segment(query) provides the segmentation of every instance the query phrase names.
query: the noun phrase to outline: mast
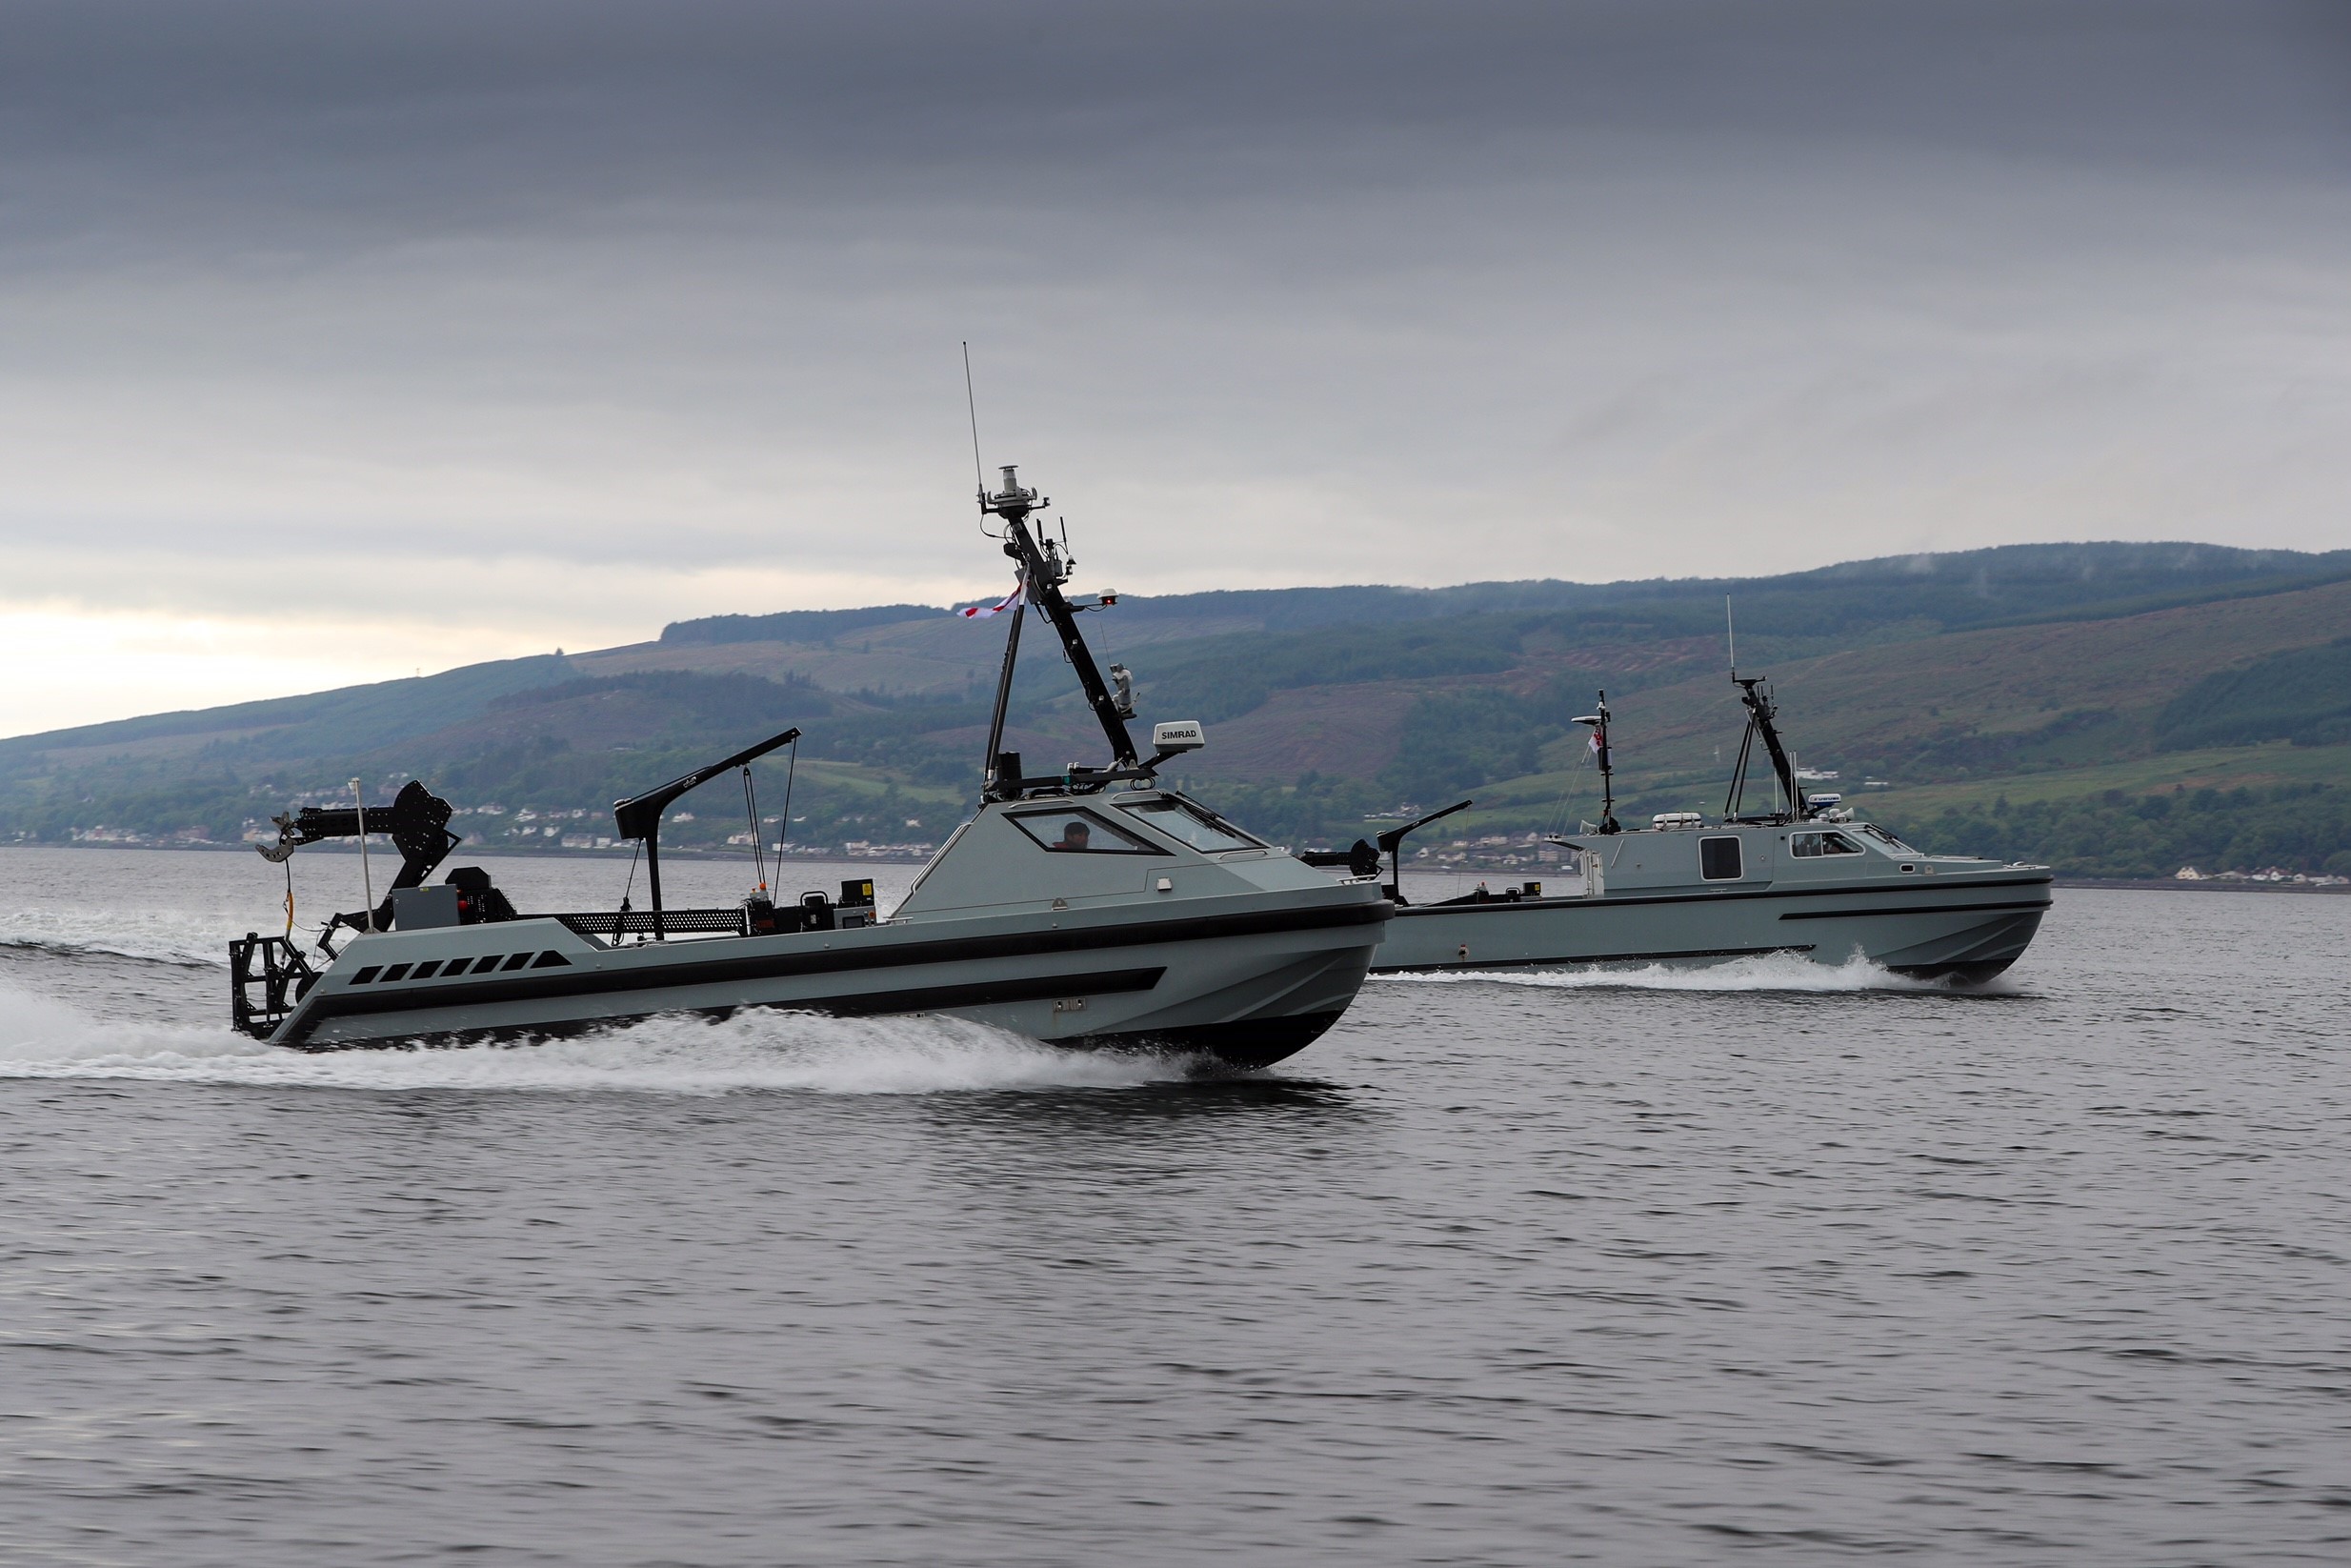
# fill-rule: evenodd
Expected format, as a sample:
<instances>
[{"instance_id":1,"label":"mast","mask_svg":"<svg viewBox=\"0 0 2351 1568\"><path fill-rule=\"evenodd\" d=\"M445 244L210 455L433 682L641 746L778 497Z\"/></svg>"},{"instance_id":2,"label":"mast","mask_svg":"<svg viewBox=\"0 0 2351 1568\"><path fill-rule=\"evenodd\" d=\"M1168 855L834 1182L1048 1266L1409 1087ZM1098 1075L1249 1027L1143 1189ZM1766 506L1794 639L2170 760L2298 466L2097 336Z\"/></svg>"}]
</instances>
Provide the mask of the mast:
<instances>
[{"instance_id":1,"label":"mast","mask_svg":"<svg viewBox=\"0 0 2351 1568\"><path fill-rule=\"evenodd\" d=\"M1016 659L1022 623L1027 606L1024 590L1024 598L1014 606L995 698L983 769L983 794L986 798L998 798L997 787L1005 759L1001 745ZM1008 789L1017 791L1018 777L1003 780ZM1015 768L1010 771L1016 775L1020 770Z\"/></svg>"},{"instance_id":2,"label":"mast","mask_svg":"<svg viewBox=\"0 0 2351 1568\"><path fill-rule=\"evenodd\" d=\"M1605 701L1605 693L1600 691L1596 714L1577 717L1573 722L1590 727L1593 733L1591 741L1603 788L1603 819L1598 831L1601 834L1616 834L1622 831L1613 814L1613 769L1611 744L1609 734L1610 711Z\"/></svg>"},{"instance_id":3,"label":"mast","mask_svg":"<svg viewBox=\"0 0 2351 1568\"><path fill-rule=\"evenodd\" d=\"M1050 502L1035 490L1019 486L1015 464L1001 467L1001 490L992 494L982 489L977 499L983 513L1001 517L1007 525L1003 550L1018 566L1025 588L1024 603L1034 603L1051 623L1111 748L1113 770L1135 770L1138 759L1116 701L1076 626L1074 610L1060 591L1074 564L1061 545L1050 538L1040 542L1029 527L1030 515ZM996 755L1015 655L1020 618L1017 606L1000 680L987 764L988 798L1005 798L1018 788L1018 781L997 777Z\"/></svg>"},{"instance_id":4,"label":"mast","mask_svg":"<svg viewBox=\"0 0 2351 1568\"><path fill-rule=\"evenodd\" d=\"M1739 688L1749 719L1724 815L1732 815L1742 799L1746 771L1755 739L1761 738L1785 799L1790 803L1789 819L1800 821L1806 811L1806 799L1796 780L1793 765L1776 727L1776 705L1767 692L1760 690L1766 683L1765 677L1739 677L1733 673L1734 684Z\"/></svg>"}]
</instances>

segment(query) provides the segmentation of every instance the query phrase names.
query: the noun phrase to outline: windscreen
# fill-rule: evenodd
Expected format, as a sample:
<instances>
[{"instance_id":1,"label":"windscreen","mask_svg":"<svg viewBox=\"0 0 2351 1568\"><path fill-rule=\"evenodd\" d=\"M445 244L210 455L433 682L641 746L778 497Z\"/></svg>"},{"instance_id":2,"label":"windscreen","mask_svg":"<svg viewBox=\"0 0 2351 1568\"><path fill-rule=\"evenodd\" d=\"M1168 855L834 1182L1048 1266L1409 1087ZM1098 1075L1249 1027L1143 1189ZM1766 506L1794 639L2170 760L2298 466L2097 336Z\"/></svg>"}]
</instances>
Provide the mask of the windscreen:
<instances>
[{"instance_id":1,"label":"windscreen","mask_svg":"<svg viewBox=\"0 0 2351 1568\"><path fill-rule=\"evenodd\" d=\"M1204 853L1265 847L1262 843L1194 804L1171 797L1124 807L1155 829Z\"/></svg>"},{"instance_id":2,"label":"windscreen","mask_svg":"<svg viewBox=\"0 0 2351 1568\"><path fill-rule=\"evenodd\" d=\"M1164 854L1168 853L1145 843L1087 810L1025 812L1010 816L1016 827L1048 852L1063 854Z\"/></svg>"},{"instance_id":3,"label":"windscreen","mask_svg":"<svg viewBox=\"0 0 2351 1568\"><path fill-rule=\"evenodd\" d=\"M1855 824L1856 829L1898 855L1917 855L1919 852L1876 824Z\"/></svg>"}]
</instances>

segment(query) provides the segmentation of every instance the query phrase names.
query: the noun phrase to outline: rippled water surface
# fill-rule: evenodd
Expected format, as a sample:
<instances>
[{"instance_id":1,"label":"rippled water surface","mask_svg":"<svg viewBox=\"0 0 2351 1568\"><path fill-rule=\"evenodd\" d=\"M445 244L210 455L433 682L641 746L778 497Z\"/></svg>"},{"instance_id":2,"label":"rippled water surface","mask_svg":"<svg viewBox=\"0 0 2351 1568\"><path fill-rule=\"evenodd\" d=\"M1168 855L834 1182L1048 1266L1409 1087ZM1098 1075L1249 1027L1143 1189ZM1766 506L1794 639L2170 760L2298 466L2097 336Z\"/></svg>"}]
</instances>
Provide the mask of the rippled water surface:
<instances>
[{"instance_id":1,"label":"rippled water surface","mask_svg":"<svg viewBox=\"0 0 2351 1568\"><path fill-rule=\"evenodd\" d=\"M273 914L277 874L249 855L0 850L0 1561L37 1563L1697 1563L1735 1559L2159 1564L2351 1561L2351 1161L2346 1160L2351 898L2063 891L2038 946L1994 994L1959 995L1790 960L1681 975L1376 981L1335 1033L1269 1074L1204 1082L1175 1061L1079 1057L940 1020L673 1019L547 1048L297 1056L226 1031L222 942ZM609 905L617 866L490 862L525 905ZM307 861L304 918L345 895L349 862ZM734 895L735 867L683 865L673 897Z\"/></svg>"}]
</instances>

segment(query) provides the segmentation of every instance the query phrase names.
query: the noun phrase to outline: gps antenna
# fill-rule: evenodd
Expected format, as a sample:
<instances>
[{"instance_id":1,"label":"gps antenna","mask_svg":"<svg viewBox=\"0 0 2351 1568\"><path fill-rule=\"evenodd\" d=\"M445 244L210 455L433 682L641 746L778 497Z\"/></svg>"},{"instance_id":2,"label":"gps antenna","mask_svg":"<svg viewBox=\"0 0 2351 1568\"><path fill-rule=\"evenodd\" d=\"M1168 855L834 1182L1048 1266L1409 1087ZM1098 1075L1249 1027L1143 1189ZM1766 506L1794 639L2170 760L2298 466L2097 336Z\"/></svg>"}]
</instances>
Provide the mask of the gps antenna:
<instances>
[{"instance_id":1,"label":"gps antenna","mask_svg":"<svg viewBox=\"0 0 2351 1568\"><path fill-rule=\"evenodd\" d=\"M974 394L968 340L961 343L967 385L967 409L969 412L974 452L976 489L984 502L987 491L976 426L975 398Z\"/></svg>"}]
</instances>

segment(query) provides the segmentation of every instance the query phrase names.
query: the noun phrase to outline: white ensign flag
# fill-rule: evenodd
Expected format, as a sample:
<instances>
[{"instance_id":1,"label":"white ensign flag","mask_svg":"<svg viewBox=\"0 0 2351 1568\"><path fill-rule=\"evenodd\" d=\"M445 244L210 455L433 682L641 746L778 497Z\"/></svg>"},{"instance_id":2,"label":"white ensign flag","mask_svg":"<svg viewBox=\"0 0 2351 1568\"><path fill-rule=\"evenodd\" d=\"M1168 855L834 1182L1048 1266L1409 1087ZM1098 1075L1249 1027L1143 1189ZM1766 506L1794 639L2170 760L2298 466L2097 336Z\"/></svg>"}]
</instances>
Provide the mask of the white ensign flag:
<instances>
[{"instance_id":1,"label":"white ensign flag","mask_svg":"<svg viewBox=\"0 0 2351 1568\"><path fill-rule=\"evenodd\" d=\"M959 617L969 619L989 618L1012 608L1021 600L1025 588L1025 577L1001 599L992 604L975 605L963 608L955 612Z\"/></svg>"}]
</instances>

